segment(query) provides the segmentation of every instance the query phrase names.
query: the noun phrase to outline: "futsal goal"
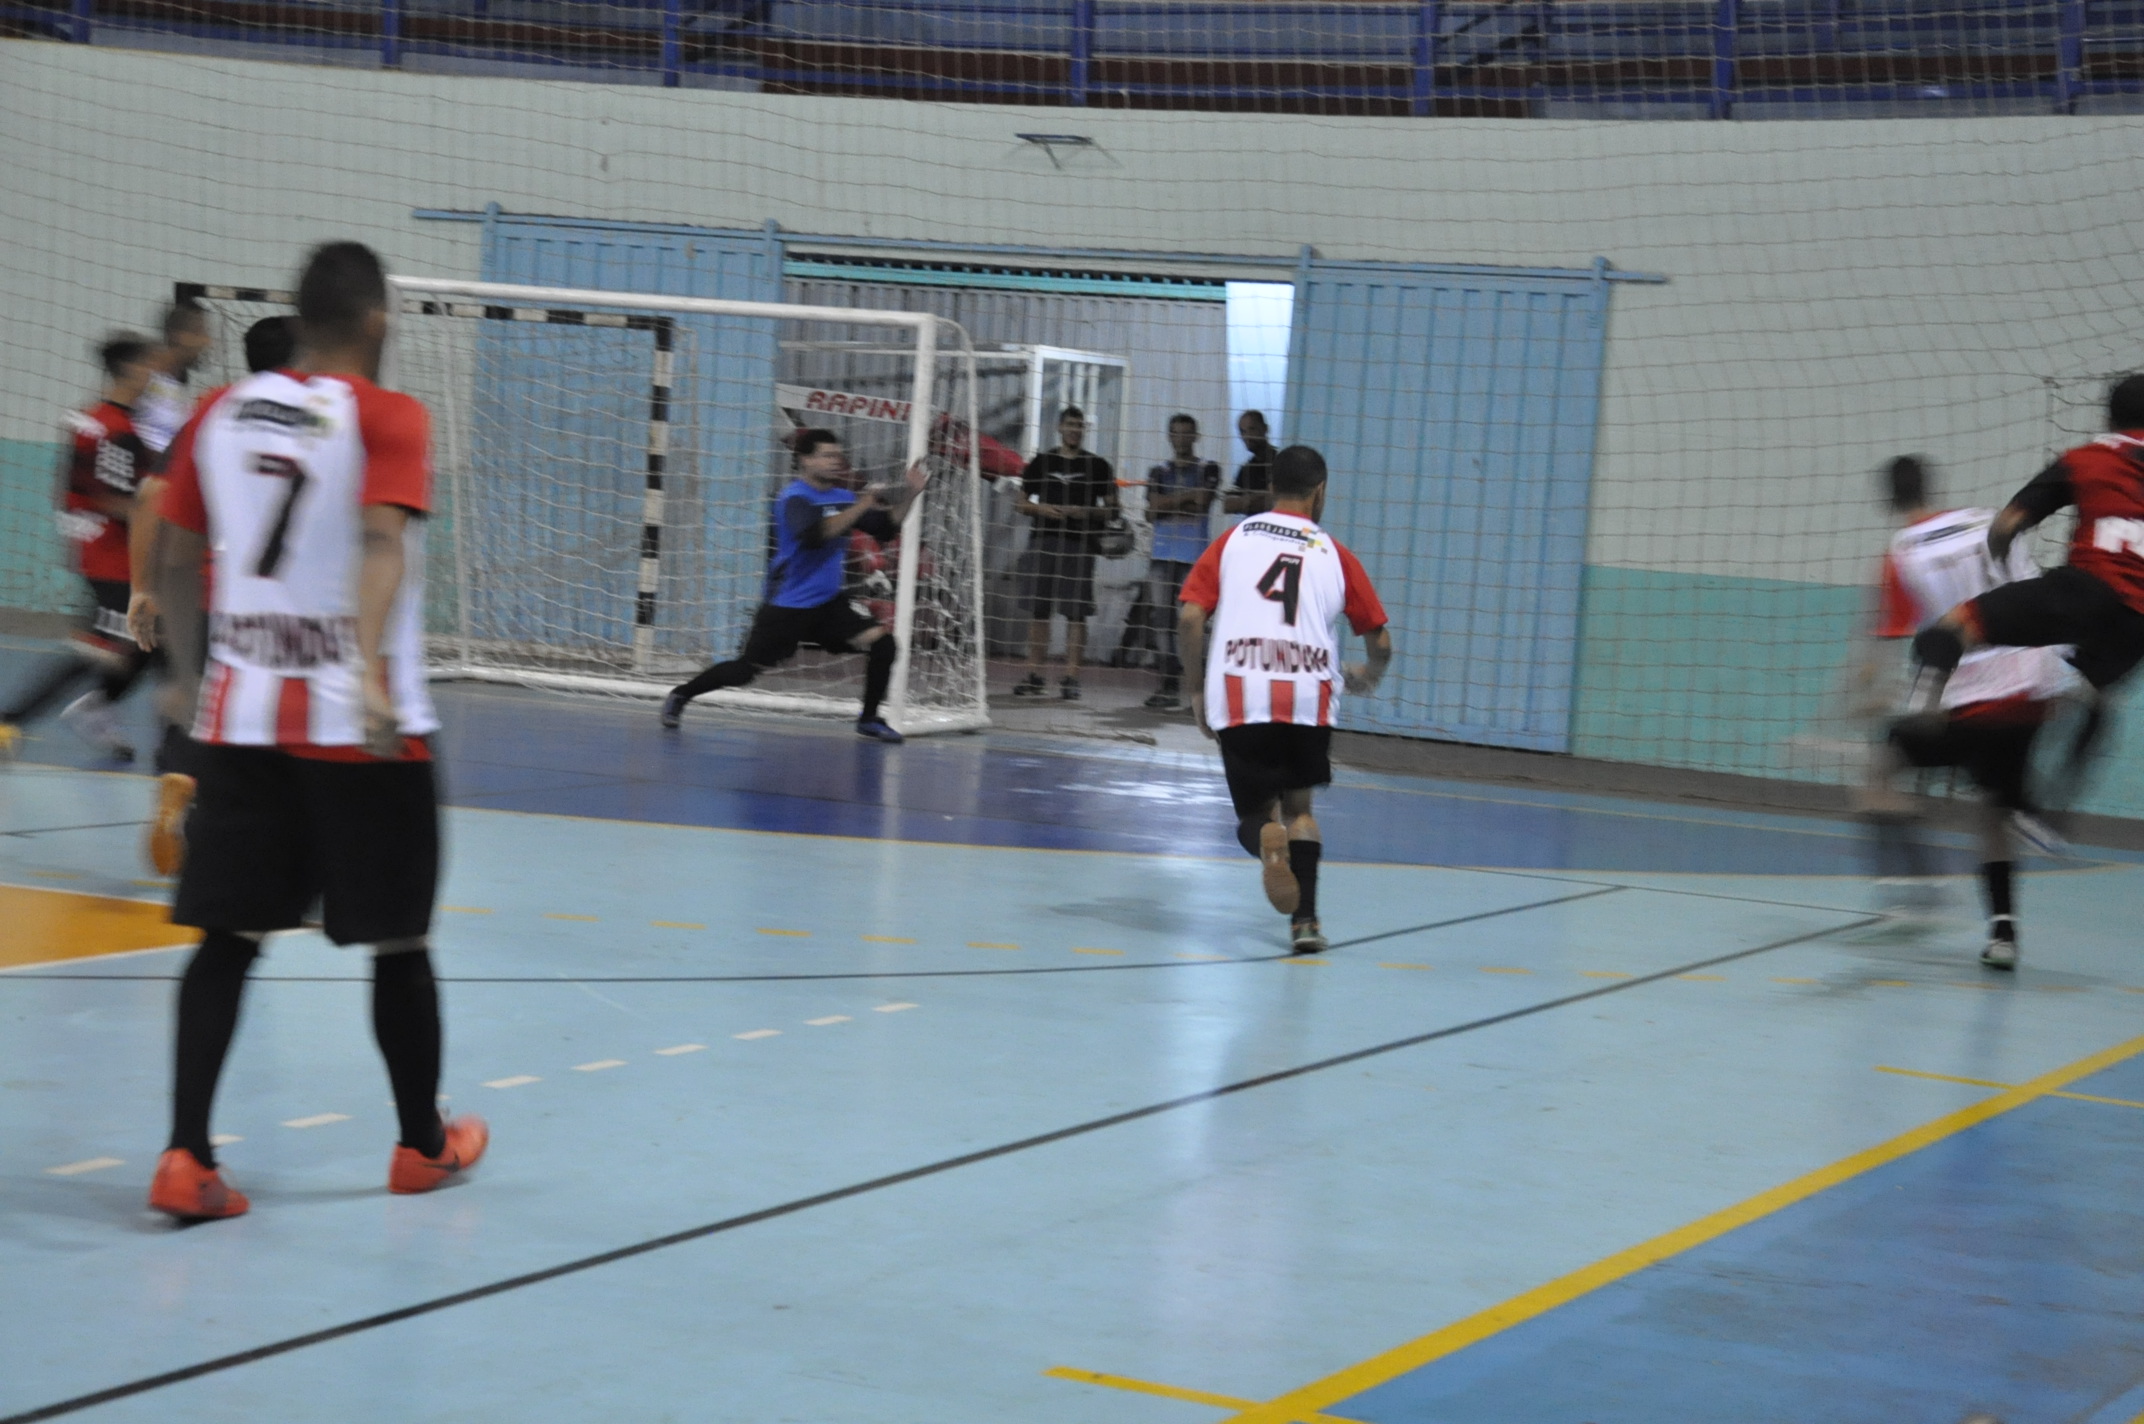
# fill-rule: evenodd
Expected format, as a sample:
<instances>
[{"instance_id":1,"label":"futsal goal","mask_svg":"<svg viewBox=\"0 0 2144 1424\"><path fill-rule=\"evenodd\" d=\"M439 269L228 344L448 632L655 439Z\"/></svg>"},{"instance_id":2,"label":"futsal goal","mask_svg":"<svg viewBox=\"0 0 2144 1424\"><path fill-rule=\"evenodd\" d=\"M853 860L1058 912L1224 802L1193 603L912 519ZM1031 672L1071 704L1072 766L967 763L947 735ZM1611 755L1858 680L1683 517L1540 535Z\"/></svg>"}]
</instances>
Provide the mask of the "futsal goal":
<instances>
[{"instance_id":1,"label":"futsal goal","mask_svg":"<svg viewBox=\"0 0 2144 1424\"><path fill-rule=\"evenodd\" d=\"M929 314L400 276L383 383L420 397L432 410L437 509L428 534L430 648L434 679L479 679L590 693L656 697L709 662L735 655L766 589L775 494L791 477L790 439L803 428L828 428L844 442L854 486L892 487L919 460L932 476L891 542L851 535L846 593L899 639L885 715L907 733L985 727L982 487L977 465L974 349L959 324ZM707 702L790 712L855 715L863 660L808 650L749 687L708 694ZM243 372L243 333L256 319L292 310L287 292L187 283L176 289L212 313L215 375L230 380Z\"/></svg>"}]
</instances>

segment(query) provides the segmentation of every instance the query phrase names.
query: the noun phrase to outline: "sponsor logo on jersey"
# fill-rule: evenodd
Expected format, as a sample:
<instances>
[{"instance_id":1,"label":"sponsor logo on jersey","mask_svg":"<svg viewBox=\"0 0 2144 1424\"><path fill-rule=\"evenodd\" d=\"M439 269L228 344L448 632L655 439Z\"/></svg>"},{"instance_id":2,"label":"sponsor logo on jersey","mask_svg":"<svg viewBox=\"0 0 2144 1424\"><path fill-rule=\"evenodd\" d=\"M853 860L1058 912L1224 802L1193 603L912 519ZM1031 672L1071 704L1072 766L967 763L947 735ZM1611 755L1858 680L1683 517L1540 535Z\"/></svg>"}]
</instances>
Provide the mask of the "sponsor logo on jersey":
<instances>
[{"instance_id":1,"label":"sponsor logo on jersey","mask_svg":"<svg viewBox=\"0 0 2144 1424\"><path fill-rule=\"evenodd\" d=\"M234 418L240 424L264 424L287 430L323 432L327 427L326 420L315 412L265 398L254 398L242 402Z\"/></svg>"},{"instance_id":2,"label":"sponsor logo on jersey","mask_svg":"<svg viewBox=\"0 0 2144 1424\"><path fill-rule=\"evenodd\" d=\"M324 618L275 613L238 614L216 613L211 616L210 637L212 647L248 664L262 668L304 670L327 664L341 664L355 659L357 618L346 616Z\"/></svg>"},{"instance_id":3,"label":"sponsor logo on jersey","mask_svg":"<svg viewBox=\"0 0 2144 1424\"><path fill-rule=\"evenodd\" d=\"M1246 521L1239 527L1239 533L1264 535L1282 538L1308 545L1315 543L1315 532L1288 525L1268 522L1256 518Z\"/></svg>"},{"instance_id":4,"label":"sponsor logo on jersey","mask_svg":"<svg viewBox=\"0 0 2144 1424\"><path fill-rule=\"evenodd\" d=\"M1228 639L1224 646L1224 662L1230 667L1267 673L1329 675L1331 667L1331 650L1286 639L1260 637Z\"/></svg>"}]
</instances>

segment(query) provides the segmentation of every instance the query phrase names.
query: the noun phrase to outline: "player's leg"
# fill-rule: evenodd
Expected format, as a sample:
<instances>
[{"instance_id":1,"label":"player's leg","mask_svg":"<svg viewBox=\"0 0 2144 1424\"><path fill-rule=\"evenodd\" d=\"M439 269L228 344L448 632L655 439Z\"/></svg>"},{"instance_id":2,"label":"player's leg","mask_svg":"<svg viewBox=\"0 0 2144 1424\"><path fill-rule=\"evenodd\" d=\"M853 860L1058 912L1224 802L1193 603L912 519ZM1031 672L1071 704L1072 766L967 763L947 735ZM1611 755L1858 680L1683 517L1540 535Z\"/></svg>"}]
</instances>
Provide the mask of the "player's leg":
<instances>
[{"instance_id":1,"label":"player's leg","mask_svg":"<svg viewBox=\"0 0 2144 1424\"><path fill-rule=\"evenodd\" d=\"M1980 875L1989 918L1989 937L1980 961L1993 969L2015 969L2020 954L2015 892L2018 839L2014 831L2015 819L2033 810L2028 790L2033 742L2038 730L2037 724L1960 727L1961 758L1984 793L1977 820L1981 852Z\"/></svg>"},{"instance_id":2,"label":"player's leg","mask_svg":"<svg viewBox=\"0 0 2144 1424\"><path fill-rule=\"evenodd\" d=\"M794 655L798 644L793 627L798 615L810 611L783 609L767 603L756 612L743 649L737 658L712 664L689 681L672 689L664 698L659 715L663 728L677 729L685 709L694 698L711 691L748 685L763 671L771 669Z\"/></svg>"},{"instance_id":3,"label":"player's leg","mask_svg":"<svg viewBox=\"0 0 2144 1424\"><path fill-rule=\"evenodd\" d=\"M389 1186L393 1192L428 1191L479 1160L488 1142L488 1129L478 1117L443 1121L438 1108L443 1038L442 1017L428 943L440 862L436 780L430 760L362 763L304 762L300 769L309 817L322 849L323 930L338 945L367 944L373 948L372 1022L397 1107L398 1139L390 1159Z\"/></svg>"},{"instance_id":4,"label":"player's leg","mask_svg":"<svg viewBox=\"0 0 2144 1424\"><path fill-rule=\"evenodd\" d=\"M861 709L857 727L859 735L896 745L906 739L883 719L881 711L898 653L898 643L889 629L841 598L828 605L824 614L826 625L813 640L829 651L857 651L866 657Z\"/></svg>"},{"instance_id":5,"label":"player's leg","mask_svg":"<svg viewBox=\"0 0 2144 1424\"><path fill-rule=\"evenodd\" d=\"M1913 799L1898 788L1897 780L1909 765L1925 764L1909 761L1908 746L1920 751L1931 738L1940 736L1941 728L1924 727L1911 718L1902 725L1886 729L1886 739L1871 746L1867 771L1855 794L1856 807L1868 831L1879 908L1886 914L1902 915L1924 910L1935 897L1934 868L1930 851L1923 838L1921 817Z\"/></svg>"},{"instance_id":6,"label":"player's leg","mask_svg":"<svg viewBox=\"0 0 2144 1424\"><path fill-rule=\"evenodd\" d=\"M1319 953L1330 946L1320 929L1317 897L1319 868L1322 855L1322 836L1312 809L1314 789L1307 786L1284 793L1280 808L1285 837L1285 850L1291 875L1298 888L1297 902L1291 913L1291 947L1295 953Z\"/></svg>"},{"instance_id":7,"label":"player's leg","mask_svg":"<svg viewBox=\"0 0 2144 1424\"><path fill-rule=\"evenodd\" d=\"M1182 583L1190 565L1175 560L1155 560L1150 564L1146 587L1148 604L1158 624L1156 632L1161 662L1161 680L1156 692L1146 700L1146 707L1156 710L1174 710L1181 702L1180 680L1182 672L1175 618Z\"/></svg>"},{"instance_id":8,"label":"player's leg","mask_svg":"<svg viewBox=\"0 0 2144 1424\"><path fill-rule=\"evenodd\" d=\"M89 639L107 656L100 661L98 685L65 707L60 718L75 734L120 761L132 761L135 749L120 731L115 708L136 683L152 655L134 642L125 622L130 590L124 582L88 579L94 605Z\"/></svg>"},{"instance_id":9,"label":"player's leg","mask_svg":"<svg viewBox=\"0 0 2144 1424\"><path fill-rule=\"evenodd\" d=\"M1088 621L1096 611L1093 593L1095 556L1076 549L1063 555L1063 575L1059 586L1060 610L1066 614L1066 672L1060 683L1060 696L1065 700L1079 700L1082 694L1079 674L1084 654Z\"/></svg>"},{"instance_id":10,"label":"player's leg","mask_svg":"<svg viewBox=\"0 0 2144 1424\"><path fill-rule=\"evenodd\" d=\"M1052 615L1056 611L1060 555L1046 540L1036 535L1027 554L1031 569L1027 598L1029 617L1027 674L1013 689L1015 697L1040 697L1047 691L1044 669L1049 647Z\"/></svg>"},{"instance_id":11,"label":"player's leg","mask_svg":"<svg viewBox=\"0 0 2144 1424\"><path fill-rule=\"evenodd\" d=\"M179 882L172 917L175 923L204 929L204 936L182 978L176 1005L171 1137L151 1187L150 1206L185 1219L233 1216L247 1210L247 1199L223 1183L212 1146L210 1118L217 1085L239 1018L246 977L267 931L296 927L316 890L309 833L286 759L270 749L216 746L199 749L201 795L192 824L194 848Z\"/></svg>"}]
</instances>

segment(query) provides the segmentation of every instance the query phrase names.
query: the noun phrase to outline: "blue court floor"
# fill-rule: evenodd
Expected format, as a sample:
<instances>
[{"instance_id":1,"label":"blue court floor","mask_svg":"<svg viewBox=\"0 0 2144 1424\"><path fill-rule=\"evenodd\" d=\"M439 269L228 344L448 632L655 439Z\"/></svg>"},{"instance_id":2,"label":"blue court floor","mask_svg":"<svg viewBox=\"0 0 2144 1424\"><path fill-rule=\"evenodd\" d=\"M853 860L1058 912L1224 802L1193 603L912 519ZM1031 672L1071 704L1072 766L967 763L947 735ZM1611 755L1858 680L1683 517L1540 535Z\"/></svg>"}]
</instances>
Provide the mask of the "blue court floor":
<instances>
[{"instance_id":1,"label":"blue court floor","mask_svg":"<svg viewBox=\"0 0 2144 1424\"><path fill-rule=\"evenodd\" d=\"M2023 881L2026 966L2013 978L1981 970L1971 883L1953 881L1950 919L1909 933L1876 921L1848 824L1344 771L1324 801L1326 957L1294 961L1233 837L1217 764L1184 738L1146 747L998 733L877 747L836 728L700 713L666 737L647 706L444 687L450 869L435 941L447 1017L449 1106L489 1117L494 1151L466 1182L426 1198L385 1193L393 1115L366 1021L365 959L304 932L278 936L257 972L216 1115L228 1175L255 1200L248 1218L174 1230L141 1204L164 1128L169 1012L182 932L157 933L139 842L150 786L44 728L0 789L0 1167L0 1420L928 1422L1075 1424L1765 1424L2144 1419L2144 974L2135 931L2144 857L2088 849Z\"/></svg>"}]
</instances>

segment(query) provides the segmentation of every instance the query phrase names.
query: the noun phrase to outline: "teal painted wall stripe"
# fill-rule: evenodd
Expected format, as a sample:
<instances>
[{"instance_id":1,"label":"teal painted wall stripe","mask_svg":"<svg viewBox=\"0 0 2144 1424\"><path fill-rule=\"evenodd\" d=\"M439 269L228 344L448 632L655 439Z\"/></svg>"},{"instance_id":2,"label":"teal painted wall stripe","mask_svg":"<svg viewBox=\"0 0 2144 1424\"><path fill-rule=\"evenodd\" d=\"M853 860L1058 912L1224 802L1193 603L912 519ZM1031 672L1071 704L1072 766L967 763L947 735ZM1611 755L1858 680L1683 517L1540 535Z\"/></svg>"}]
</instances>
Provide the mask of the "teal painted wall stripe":
<instances>
[{"instance_id":1,"label":"teal painted wall stripe","mask_svg":"<svg viewBox=\"0 0 2144 1424\"><path fill-rule=\"evenodd\" d=\"M59 443L52 441L0 440L0 607L44 613L74 612L82 606L85 596L69 568L56 523L54 502Z\"/></svg>"}]
</instances>

